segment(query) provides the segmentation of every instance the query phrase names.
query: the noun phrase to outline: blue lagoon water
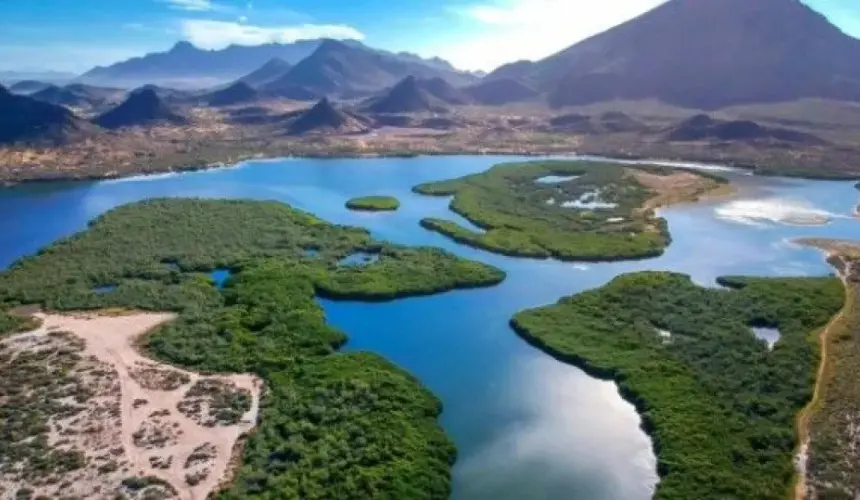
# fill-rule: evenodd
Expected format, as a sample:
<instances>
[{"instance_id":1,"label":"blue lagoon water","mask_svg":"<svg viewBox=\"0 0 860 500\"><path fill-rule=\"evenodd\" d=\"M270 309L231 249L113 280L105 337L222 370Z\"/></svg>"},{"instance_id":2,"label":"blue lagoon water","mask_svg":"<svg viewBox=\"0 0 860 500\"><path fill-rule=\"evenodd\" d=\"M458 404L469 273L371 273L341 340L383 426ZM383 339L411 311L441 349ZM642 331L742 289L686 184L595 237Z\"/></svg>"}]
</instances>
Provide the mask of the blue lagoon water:
<instances>
[{"instance_id":1,"label":"blue lagoon water","mask_svg":"<svg viewBox=\"0 0 860 500\"><path fill-rule=\"evenodd\" d=\"M674 241L664 256L653 260L604 264L580 264L503 257L459 245L418 225L420 218L435 217L463 222L448 210L449 199L419 196L410 192L413 185L479 172L499 162L520 159L487 157L426 157L409 159L335 160L294 159L244 164L231 169L100 182L44 184L0 190L0 265L7 266L18 258L86 227L87 221L118 205L147 198L172 196L280 200L332 222L367 227L378 238L411 245L434 245L505 269L509 277L501 286L377 304L321 301L330 322L351 336L346 349L375 351L414 374L443 400L445 410L440 420L460 451L454 472L454 499L507 500L535 499L632 500L649 498L657 481L653 451L633 407L620 398L615 384L592 378L533 349L513 333L507 322L516 311L555 302L561 297L603 285L620 273L647 269L685 272L700 284L713 286L716 277L727 274L779 275L823 275L831 272L819 252L791 244L790 239L803 236L860 237L860 220L848 217L859 196L852 183L760 178L737 172L727 172L740 186L736 198L664 209ZM383 191L396 196L403 202L398 212L381 214L348 211L343 204L352 197ZM785 214L813 210L829 214L830 224L820 226L796 226L781 222Z\"/></svg>"}]
</instances>

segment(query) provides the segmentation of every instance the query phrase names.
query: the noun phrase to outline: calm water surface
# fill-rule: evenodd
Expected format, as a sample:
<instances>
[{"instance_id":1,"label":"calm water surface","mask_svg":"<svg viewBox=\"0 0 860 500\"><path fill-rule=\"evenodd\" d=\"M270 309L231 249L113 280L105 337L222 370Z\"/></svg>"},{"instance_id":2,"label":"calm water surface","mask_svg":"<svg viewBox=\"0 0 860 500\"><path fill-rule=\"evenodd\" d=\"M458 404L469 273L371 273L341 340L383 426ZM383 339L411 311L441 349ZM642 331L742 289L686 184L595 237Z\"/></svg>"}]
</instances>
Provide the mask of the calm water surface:
<instances>
[{"instance_id":1,"label":"calm water surface","mask_svg":"<svg viewBox=\"0 0 860 500\"><path fill-rule=\"evenodd\" d=\"M605 264L582 264L509 258L463 247L419 227L418 220L428 216L462 220L447 210L448 200L414 195L409 189L416 184L474 173L511 158L475 157L351 160L284 160L247 164L232 169L102 182L29 186L0 191L0 267L57 239L85 228L88 220L118 205L147 198L183 196L275 199L314 213L331 222L368 227L377 237L405 244L441 246L464 256L498 266L509 272L507 281L498 287L378 304L321 301L330 322L350 334L348 349L376 351L419 377L446 404L441 423L458 446L459 458L454 471L454 499L648 499L657 481L654 454L632 406L623 401L613 383L596 380L525 345L506 324L515 311L555 302L559 297L601 286L620 273L646 269L679 271L690 274L700 284L712 286L716 277L725 274L784 275L822 275L831 272L818 252L793 246L788 240L800 236L860 237L860 221L848 217L858 197L851 183L758 178L739 173L727 173L741 186L737 199L674 207L664 211L675 241L663 257L647 261ZM343 203L353 196L388 193L401 199L402 207L397 213L366 213L346 211ZM780 223L778 215L788 210L813 210L830 214L831 224L804 228ZM739 218L736 202L765 200L774 210Z\"/></svg>"}]
</instances>

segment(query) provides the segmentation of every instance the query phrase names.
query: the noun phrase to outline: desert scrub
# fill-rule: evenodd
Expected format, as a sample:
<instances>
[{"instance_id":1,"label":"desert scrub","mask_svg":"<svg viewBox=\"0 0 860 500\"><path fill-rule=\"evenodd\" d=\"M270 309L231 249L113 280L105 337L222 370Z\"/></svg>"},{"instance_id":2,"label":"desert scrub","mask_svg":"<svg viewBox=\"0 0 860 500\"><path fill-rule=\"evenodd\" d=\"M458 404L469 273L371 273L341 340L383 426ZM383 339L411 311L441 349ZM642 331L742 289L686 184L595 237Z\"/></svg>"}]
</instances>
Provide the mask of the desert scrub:
<instances>
[{"instance_id":1,"label":"desert scrub","mask_svg":"<svg viewBox=\"0 0 860 500\"><path fill-rule=\"evenodd\" d=\"M351 210L362 211L395 211L400 207L400 203L397 198L390 196L367 196L352 198L346 202L346 207Z\"/></svg>"},{"instance_id":2,"label":"desert scrub","mask_svg":"<svg viewBox=\"0 0 860 500\"><path fill-rule=\"evenodd\" d=\"M620 276L602 288L563 299L554 305L518 313L511 322L516 331L532 344L562 360L581 367L590 373L616 381L623 395L637 407L654 442L661 479L654 497L669 499L708 498L785 499L793 476L793 453L796 443L795 416L811 396L819 354L816 332L842 307L843 293L840 281L830 278L759 279L755 278L721 278L720 283L734 290L707 289L694 285L686 275L648 272ZM782 337L771 350L749 330L754 326L778 327Z\"/></svg>"}]
</instances>

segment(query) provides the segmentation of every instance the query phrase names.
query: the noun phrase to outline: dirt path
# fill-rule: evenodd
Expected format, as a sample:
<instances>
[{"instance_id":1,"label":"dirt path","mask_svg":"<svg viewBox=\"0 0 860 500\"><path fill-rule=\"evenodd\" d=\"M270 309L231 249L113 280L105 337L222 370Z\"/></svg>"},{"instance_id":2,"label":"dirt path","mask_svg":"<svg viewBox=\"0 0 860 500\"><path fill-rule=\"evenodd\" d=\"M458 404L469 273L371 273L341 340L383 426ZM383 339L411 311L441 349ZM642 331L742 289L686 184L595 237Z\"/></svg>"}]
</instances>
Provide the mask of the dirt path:
<instances>
[{"instance_id":1,"label":"dirt path","mask_svg":"<svg viewBox=\"0 0 860 500\"><path fill-rule=\"evenodd\" d=\"M843 320L845 312L851 305L851 292L847 277L850 273L848 269L844 272L836 271L845 288L846 294L845 305L822 330L819 337L820 347L820 361L816 376L816 380L811 401L799 412L797 420L797 429L799 448L796 459L797 476L795 483L793 499L798 500L805 500L807 492L806 479L806 468L808 459L809 435L809 428L811 420L816 408L820 401L829 360L828 347L830 334L835 325L840 324ZM835 254L828 254L826 258L831 259Z\"/></svg>"},{"instance_id":2,"label":"dirt path","mask_svg":"<svg viewBox=\"0 0 860 500\"><path fill-rule=\"evenodd\" d=\"M38 330L19 335L37 338L55 332L69 332L85 342L83 355L96 359L113 372L110 376L119 390L113 396L118 404L117 417L102 423L101 432L123 446L113 456L122 468L115 474L89 474L89 484L80 486L91 491L117 491L121 479L131 477L154 477L171 485L175 491L174 497L183 500L204 500L222 482L229 471L233 450L239 439L256 425L262 382L250 375L205 376L155 362L142 356L135 347L135 341L143 334L176 318L169 314L132 314L112 316L94 314L56 315L38 314L43 323ZM224 420L218 401L233 401L243 393L249 404L242 414L232 413L234 420ZM56 428L68 430L68 422L52 422ZM86 442L81 441L75 446L90 453ZM86 432L70 433L73 441L77 435L85 436ZM84 418L80 425L87 425Z\"/></svg>"}]
</instances>

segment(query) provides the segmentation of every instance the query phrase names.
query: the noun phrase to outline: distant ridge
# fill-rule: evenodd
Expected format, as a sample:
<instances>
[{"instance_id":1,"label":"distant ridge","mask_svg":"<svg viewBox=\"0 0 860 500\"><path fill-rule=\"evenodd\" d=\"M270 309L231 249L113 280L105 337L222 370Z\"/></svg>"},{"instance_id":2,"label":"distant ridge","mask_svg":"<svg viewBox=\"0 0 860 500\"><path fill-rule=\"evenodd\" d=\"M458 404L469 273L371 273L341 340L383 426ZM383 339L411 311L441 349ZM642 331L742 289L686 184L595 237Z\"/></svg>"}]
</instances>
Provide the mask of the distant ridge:
<instances>
[{"instance_id":1,"label":"distant ridge","mask_svg":"<svg viewBox=\"0 0 860 500\"><path fill-rule=\"evenodd\" d=\"M464 92L470 96L473 100L481 104L494 106L523 101L535 98L539 95L538 91L524 83L512 78L503 77L501 78L492 78L486 79L474 85L465 88Z\"/></svg>"},{"instance_id":2,"label":"distant ridge","mask_svg":"<svg viewBox=\"0 0 860 500\"><path fill-rule=\"evenodd\" d=\"M473 76L465 73L446 69L416 61L414 57L407 59L393 54L375 50L356 42L348 43L332 40L324 40L314 53L297 64L282 77L263 86L262 91L278 93L285 89L301 89L322 96L354 97L371 94L394 85L404 78L411 75L422 78L440 77L456 85L465 84L476 80Z\"/></svg>"},{"instance_id":3,"label":"distant ridge","mask_svg":"<svg viewBox=\"0 0 860 500\"><path fill-rule=\"evenodd\" d=\"M168 51L144 55L105 67L96 67L77 78L79 82L132 88L148 83L184 89L203 89L234 82L241 79L252 86L260 88L284 76L291 66L296 65L313 54L323 45L330 44L354 49L361 53L373 55L380 64L395 73L391 80L374 86L376 90L392 85L401 78L411 73L423 76L441 76L458 85L474 81L475 76L455 70L448 62L438 58L425 59L410 53L396 53L370 48L355 40L338 41L322 39L296 41L286 44L269 44L254 46L232 45L222 50L202 50L187 42L180 42ZM319 91L316 85L307 85L307 74L293 82L283 82L283 86ZM358 62L370 73L377 71L378 67ZM367 80L372 81L380 76L367 75ZM352 72L347 78L355 78L359 74ZM328 69L337 71L336 64Z\"/></svg>"},{"instance_id":4,"label":"distant ridge","mask_svg":"<svg viewBox=\"0 0 860 500\"><path fill-rule=\"evenodd\" d=\"M860 41L845 34L799 0L670 0L651 11L538 62L520 62L506 65L487 76L487 80L510 78L526 83L547 94L551 104L560 107L615 100L655 99L674 105L697 109L714 109L744 103L789 101L804 98L820 98L860 102Z\"/></svg>"},{"instance_id":5,"label":"distant ridge","mask_svg":"<svg viewBox=\"0 0 860 500\"><path fill-rule=\"evenodd\" d=\"M666 130L665 138L669 141L680 142L705 141L775 141L811 145L823 145L827 142L814 135L789 129L763 126L755 122L747 120L717 120L705 114L698 114L675 125Z\"/></svg>"},{"instance_id":6,"label":"distant ridge","mask_svg":"<svg viewBox=\"0 0 860 500\"><path fill-rule=\"evenodd\" d=\"M109 94L109 89L97 89L78 84L79 85L68 85L64 87L59 87L52 85L30 95L33 99L61 106L66 106L76 108L94 106L99 104L105 100Z\"/></svg>"},{"instance_id":7,"label":"distant ridge","mask_svg":"<svg viewBox=\"0 0 860 500\"><path fill-rule=\"evenodd\" d=\"M24 81L19 81L9 86L9 90L14 93L23 94L31 94L52 86L51 83L35 80L22 80Z\"/></svg>"},{"instance_id":8,"label":"distant ridge","mask_svg":"<svg viewBox=\"0 0 860 500\"><path fill-rule=\"evenodd\" d=\"M289 126L288 131L289 135L304 135L312 133L358 133L368 130L366 123L355 116L335 108L327 98L323 98L311 108L299 115L295 119Z\"/></svg>"},{"instance_id":9,"label":"distant ridge","mask_svg":"<svg viewBox=\"0 0 860 500\"><path fill-rule=\"evenodd\" d=\"M61 106L39 101L28 96L14 95L0 84L0 143L5 144L19 143L59 145L83 138L96 131L95 127L77 117L69 110Z\"/></svg>"},{"instance_id":10,"label":"distant ridge","mask_svg":"<svg viewBox=\"0 0 860 500\"><path fill-rule=\"evenodd\" d=\"M226 88L214 91L204 96L204 101L211 106L227 106L246 103L253 102L259 99L259 93L252 87L243 81L239 81Z\"/></svg>"},{"instance_id":11,"label":"distant ridge","mask_svg":"<svg viewBox=\"0 0 860 500\"><path fill-rule=\"evenodd\" d=\"M465 104L469 97L461 94L446 82L438 78L421 80L413 76L408 76L393 87L379 96L372 98L365 102L364 110L375 113L405 113L426 112L443 113L448 111L447 104Z\"/></svg>"},{"instance_id":12,"label":"distant ridge","mask_svg":"<svg viewBox=\"0 0 860 500\"><path fill-rule=\"evenodd\" d=\"M149 126L161 123L179 125L187 123L188 119L176 113L150 88L145 88L131 93L126 100L114 108L97 117L93 122L104 128L113 129L135 126Z\"/></svg>"},{"instance_id":13,"label":"distant ridge","mask_svg":"<svg viewBox=\"0 0 860 500\"><path fill-rule=\"evenodd\" d=\"M292 65L279 58L273 58L257 69L241 78L239 81L247 84L252 87L258 88L282 77L292 68Z\"/></svg>"},{"instance_id":14,"label":"distant ridge","mask_svg":"<svg viewBox=\"0 0 860 500\"><path fill-rule=\"evenodd\" d=\"M320 40L305 40L287 44L268 44L256 46L246 46L232 45L222 50L202 50L187 42L180 42L167 52L154 53L134 58L105 67L96 67L77 78L79 82L128 87L136 87L147 83L187 88L202 88L236 80L250 73L275 58L291 63L295 63L311 54L320 44Z\"/></svg>"}]
</instances>

